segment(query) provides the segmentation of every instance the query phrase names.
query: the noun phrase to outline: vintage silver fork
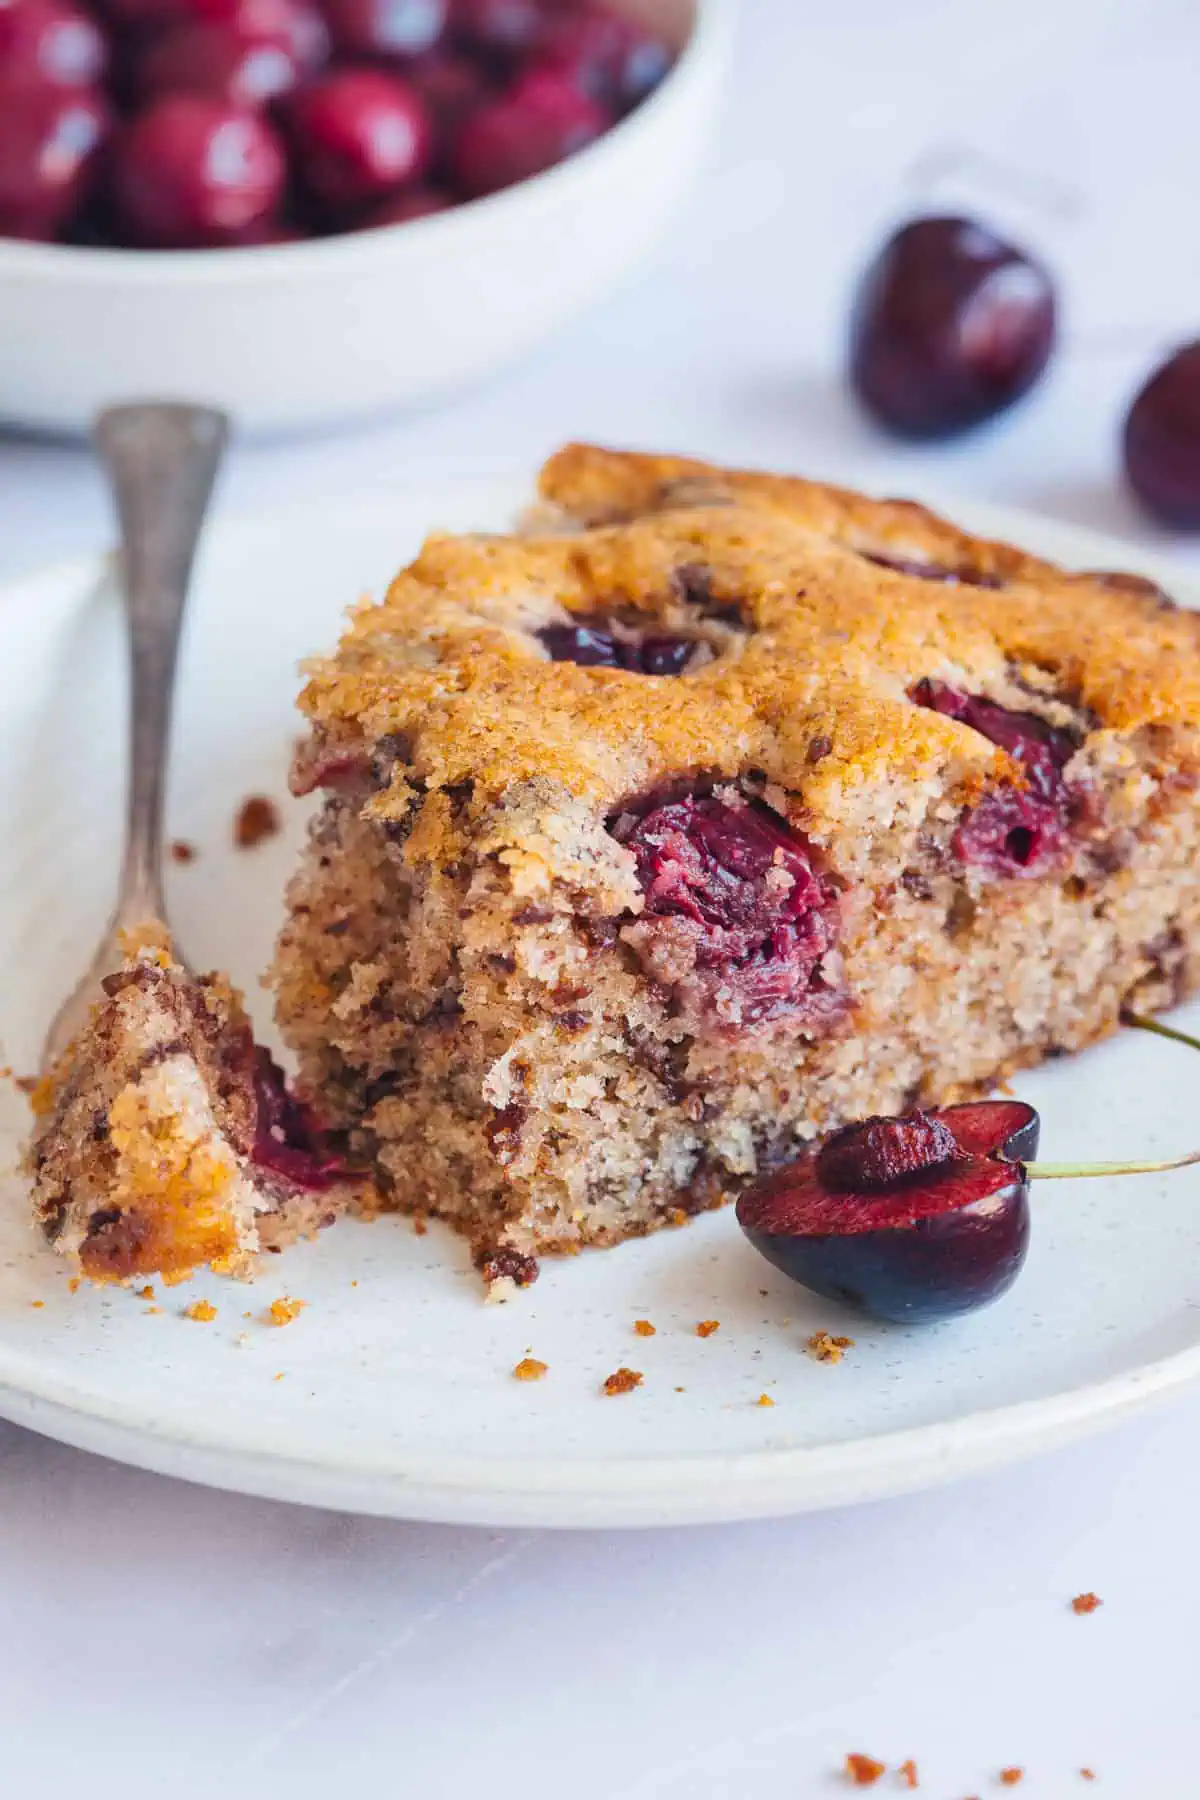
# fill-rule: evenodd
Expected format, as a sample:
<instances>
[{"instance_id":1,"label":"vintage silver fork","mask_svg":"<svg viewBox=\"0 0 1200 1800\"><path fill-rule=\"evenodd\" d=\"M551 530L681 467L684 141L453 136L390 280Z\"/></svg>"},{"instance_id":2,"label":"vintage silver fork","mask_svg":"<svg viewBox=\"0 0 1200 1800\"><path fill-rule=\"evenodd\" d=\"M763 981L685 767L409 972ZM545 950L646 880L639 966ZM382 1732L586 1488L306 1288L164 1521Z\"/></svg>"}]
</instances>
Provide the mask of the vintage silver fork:
<instances>
[{"instance_id":1,"label":"vintage silver fork","mask_svg":"<svg viewBox=\"0 0 1200 1800\"><path fill-rule=\"evenodd\" d=\"M128 635L131 674L129 760L124 850L116 906L89 967L56 1015L43 1045L42 1067L48 1070L76 1036L102 993L101 980L122 964L122 933L166 918L162 879L162 823L170 727L181 628L195 551L230 428L226 415L212 409L181 404L149 403L116 406L98 415L92 437L108 479L120 525L121 545L117 568Z\"/></svg>"}]
</instances>

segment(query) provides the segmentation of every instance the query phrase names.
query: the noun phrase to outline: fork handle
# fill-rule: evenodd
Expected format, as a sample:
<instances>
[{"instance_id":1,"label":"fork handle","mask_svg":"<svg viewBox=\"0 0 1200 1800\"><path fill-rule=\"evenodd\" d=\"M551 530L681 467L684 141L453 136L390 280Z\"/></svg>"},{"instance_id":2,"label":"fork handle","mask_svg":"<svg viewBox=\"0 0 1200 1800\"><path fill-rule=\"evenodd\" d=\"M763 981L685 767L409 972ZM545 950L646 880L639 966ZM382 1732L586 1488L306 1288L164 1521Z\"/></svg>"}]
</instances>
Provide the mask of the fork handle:
<instances>
[{"instance_id":1,"label":"fork handle","mask_svg":"<svg viewBox=\"0 0 1200 1800\"><path fill-rule=\"evenodd\" d=\"M129 760L126 831L116 924L133 925L162 915L162 828L168 747L181 626L195 550L229 432L229 418L217 410L181 404L149 403L117 406L100 413L93 427L93 440L109 482L121 531L120 572L129 643L131 681Z\"/></svg>"}]
</instances>

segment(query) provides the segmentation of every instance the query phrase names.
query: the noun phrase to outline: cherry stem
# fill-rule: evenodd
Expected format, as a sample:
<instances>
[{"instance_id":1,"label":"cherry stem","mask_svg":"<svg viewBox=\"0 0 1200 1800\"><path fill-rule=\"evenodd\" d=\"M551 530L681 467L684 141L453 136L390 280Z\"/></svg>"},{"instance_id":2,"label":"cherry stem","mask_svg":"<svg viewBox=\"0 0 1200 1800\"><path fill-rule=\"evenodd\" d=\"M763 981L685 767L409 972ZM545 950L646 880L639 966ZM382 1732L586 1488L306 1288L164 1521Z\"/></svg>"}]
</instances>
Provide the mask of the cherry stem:
<instances>
[{"instance_id":1,"label":"cherry stem","mask_svg":"<svg viewBox=\"0 0 1200 1800\"><path fill-rule=\"evenodd\" d=\"M1037 1163L1023 1165L1028 1179L1060 1179L1105 1177L1138 1174L1167 1172L1200 1163L1200 1150L1195 1150L1181 1157L1165 1161L1147 1162L1117 1162L1082 1164L1061 1164Z\"/></svg>"},{"instance_id":2,"label":"cherry stem","mask_svg":"<svg viewBox=\"0 0 1200 1800\"><path fill-rule=\"evenodd\" d=\"M1160 1173L1190 1166L1200 1162L1200 1149L1177 1159L1157 1162L1119 1162L1084 1165L1035 1164L1026 1165L1027 1178L1054 1179L1100 1177L1147 1173ZM1199 1049L1200 1040L1148 1016L1127 1010L1120 1015L1126 1025Z\"/></svg>"},{"instance_id":3,"label":"cherry stem","mask_svg":"<svg viewBox=\"0 0 1200 1800\"><path fill-rule=\"evenodd\" d=\"M1181 1043L1193 1048L1200 1049L1200 1040L1178 1029L1145 1015L1130 1011L1123 1011L1122 1022L1129 1026Z\"/></svg>"}]
</instances>

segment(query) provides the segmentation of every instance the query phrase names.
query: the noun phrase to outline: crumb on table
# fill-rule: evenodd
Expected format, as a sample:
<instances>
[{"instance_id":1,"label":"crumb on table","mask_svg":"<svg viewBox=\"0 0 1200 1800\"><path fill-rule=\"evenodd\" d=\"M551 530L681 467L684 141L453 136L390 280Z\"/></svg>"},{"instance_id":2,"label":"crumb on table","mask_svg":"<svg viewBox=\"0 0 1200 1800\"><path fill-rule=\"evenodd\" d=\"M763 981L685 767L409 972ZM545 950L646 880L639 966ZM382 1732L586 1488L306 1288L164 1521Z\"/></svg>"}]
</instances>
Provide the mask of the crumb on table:
<instances>
[{"instance_id":1,"label":"crumb on table","mask_svg":"<svg viewBox=\"0 0 1200 1800\"><path fill-rule=\"evenodd\" d=\"M854 1346L855 1340L847 1336L836 1336L824 1331L818 1331L807 1340L805 1348L809 1354L819 1361L833 1364L840 1363L846 1350Z\"/></svg>"},{"instance_id":2,"label":"crumb on table","mask_svg":"<svg viewBox=\"0 0 1200 1800\"><path fill-rule=\"evenodd\" d=\"M155 1299L155 1291L152 1284L149 1283L136 1291L136 1297L144 1300L151 1301Z\"/></svg>"},{"instance_id":3,"label":"crumb on table","mask_svg":"<svg viewBox=\"0 0 1200 1800\"><path fill-rule=\"evenodd\" d=\"M720 1322L716 1320L705 1320L698 1323L695 1328L695 1332L698 1337L707 1338L716 1333L720 1327Z\"/></svg>"},{"instance_id":4,"label":"crumb on table","mask_svg":"<svg viewBox=\"0 0 1200 1800\"><path fill-rule=\"evenodd\" d=\"M603 1384L603 1393L610 1396L628 1393L641 1386L644 1378L641 1372L622 1366L606 1378Z\"/></svg>"},{"instance_id":5,"label":"crumb on table","mask_svg":"<svg viewBox=\"0 0 1200 1800\"><path fill-rule=\"evenodd\" d=\"M235 846L240 849L252 849L279 833L281 826L281 818L278 806L267 796L256 794L247 797L241 804L235 816L233 832Z\"/></svg>"},{"instance_id":6,"label":"crumb on table","mask_svg":"<svg viewBox=\"0 0 1200 1800\"><path fill-rule=\"evenodd\" d=\"M898 1768L897 1773L904 1786L911 1790L919 1788L918 1768L915 1760L910 1758L905 1760Z\"/></svg>"},{"instance_id":7,"label":"crumb on table","mask_svg":"<svg viewBox=\"0 0 1200 1800\"><path fill-rule=\"evenodd\" d=\"M218 1316L217 1309L212 1303L206 1300L199 1300L188 1305L184 1310L184 1317L197 1322L210 1322Z\"/></svg>"},{"instance_id":8,"label":"crumb on table","mask_svg":"<svg viewBox=\"0 0 1200 1800\"><path fill-rule=\"evenodd\" d=\"M760 1394L755 1404L759 1407L773 1407L776 1403L772 1397L765 1392Z\"/></svg>"},{"instance_id":9,"label":"crumb on table","mask_svg":"<svg viewBox=\"0 0 1200 1800\"><path fill-rule=\"evenodd\" d=\"M844 1770L846 1777L852 1785L863 1787L874 1785L886 1772L886 1764L860 1753L848 1753L845 1759Z\"/></svg>"},{"instance_id":10,"label":"crumb on table","mask_svg":"<svg viewBox=\"0 0 1200 1800\"><path fill-rule=\"evenodd\" d=\"M192 863L197 857L196 846L186 839L174 839L170 845L170 856L172 861L177 864L184 865Z\"/></svg>"},{"instance_id":11,"label":"crumb on table","mask_svg":"<svg viewBox=\"0 0 1200 1800\"><path fill-rule=\"evenodd\" d=\"M1024 1768L1017 1766L1010 1766L1001 1770L999 1774L1000 1784L1007 1786L1015 1786L1024 1780Z\"/></svg>"},{"instance_id":12,"label":"crumb on table","mask_svg":"<svg viewBox=\"0 0 1200 1800\"><path fill-rule=\"evenodd\" d=\"M293 1321L306 1306L305 1301L288 1297L282 1297L273 1301L268 1308L265 1317L265 1322L277 1327L282 1327Z\"/></svg>"},{"instance_id":13,"label":"crumb on table","mask_svg":"<svg viewBox=\"0 0 1200 1800\"><path fill-rule=\"evenodd\" d=\"M1071 1608L1076 1615L1087 1615L1096 1611L1103 1603L1097 1594L1089 1591L1076 1595L1071 1602Z\"/></svg>"},{"instance_id":14,"label":"crumb on table","mask_svg":"<svg viewBox=\"0 0 1200 1800\"><path fill-rule=\"evenodd\" d=\"M526 1382L539 1380L548 1372L548 1364L538 1359L527 1356L517 1363L513 1369L512 1373L517 1380Z\"/></svg>"},{"instance_id":15,"label":"crumb on table","mask_svg":"<svg viewBox=\"0 0 1200 1800\"><path fill-rule=\"evenodd\" d=\"M633 1330L638 1337L648 1338L656 1335L656 1328L648 1319L638 1319L634 1321Z\"/></svg>"}]
</instances>

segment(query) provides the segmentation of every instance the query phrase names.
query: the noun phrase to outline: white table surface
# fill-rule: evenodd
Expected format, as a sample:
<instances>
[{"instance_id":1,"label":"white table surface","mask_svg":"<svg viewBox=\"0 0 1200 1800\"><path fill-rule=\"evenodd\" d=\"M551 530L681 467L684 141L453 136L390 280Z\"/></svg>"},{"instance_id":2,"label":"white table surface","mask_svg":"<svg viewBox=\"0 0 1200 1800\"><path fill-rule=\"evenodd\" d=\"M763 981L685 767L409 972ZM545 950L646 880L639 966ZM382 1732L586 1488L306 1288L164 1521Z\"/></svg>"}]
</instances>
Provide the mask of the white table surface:
<instances>
[{"instance_id":1,"label":"white table surface","mask_svg":"<svg viewBox=\"0 0 1200 1800\"><path fill-rule=\"evenodd\" d=\"M648 1535L490 1533L365 1521L212 1493L123 1469L0 1425L0 1793L133 1800L149 1795L464 1797L478 1791L513 1800L809 1800L844 1790L836 1773L847 1750L920 1763L922 1791L940 1800L995 1793L1001 1766L1024 1765L1029 1795L1186 1800L1200 1792L1195 1664L1200 1397L1041 1462L901 1502L782 1523ZM227 511L533 462L568 435L743 458L898 492L1003 499L1163 546L1116 490L1114 445L1123 402L1159 348L1200 328L1200 111L1194 102L1200 23L1193 0L840 0L743 0L737 60L718 145L703 188L647 268L519 370L431 415L313 442L252 447L235 454L221 500ZM849 281L865 250L897 211L932 198L927 175L950 162L959 174L934 192L1020 226L1062 272L1065 348L1033 401L991 433L952 448L896 449L855 416L837 376ZM0 576L102 543L109 527L94 471L75 448L0 439ZM1089 1618L1071 1613L1070 1596L1091 1588L1105 1605Z\"/></svg>"}]
</instances>

